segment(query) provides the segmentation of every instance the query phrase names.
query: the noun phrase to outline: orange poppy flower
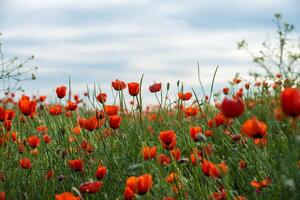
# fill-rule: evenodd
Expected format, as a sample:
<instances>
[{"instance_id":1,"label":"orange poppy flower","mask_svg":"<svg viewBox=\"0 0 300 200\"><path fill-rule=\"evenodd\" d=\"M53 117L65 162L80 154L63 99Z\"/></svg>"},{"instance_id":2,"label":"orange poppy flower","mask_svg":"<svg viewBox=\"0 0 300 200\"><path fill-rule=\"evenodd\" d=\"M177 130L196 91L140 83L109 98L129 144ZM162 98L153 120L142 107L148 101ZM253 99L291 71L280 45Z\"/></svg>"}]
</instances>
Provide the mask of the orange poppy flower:
<instances>
[{"instance_id":1,"label":"orange poppy flower","mask_svg":"<svg viewBox=\"0 0 300 200\"><path fill-rule=\"evenodd\" d=\"M49 111L52 116L56 116L61 114L62 113L62 109L63 107L59 104L58 104L51 106L49 109Z\"/></svg>"},{"instance_id":2,"label":"orange poppy flower","mask_svg":"<svg viewBox=\"0 0 300 200\"><path fill-rule=\"evenodd\" d=\"M156 156L157 152L157 148L156 146L152 147L151 147L145 146L147 147L143 147L142 153L143 151L143 156L144 160L147 160L152 159Z\"/></svg>"},{"instance_id":3,"label":"orange poppy flower","mask_svg":"<svg viewBox=\"0 0 300 200\"><path fill-rule=\"evenodd\" d=\"M293 117L298 117L296 116L300 115L300 89L296 88L287 88L282 91L280 96L281 104L282 109L286 115Z\"/></svg>"},{"instance_id":4,"label":"orange poppy flower","mask_svg":"<svg viewBox=\"0 0 300 200\"><path fill-rule=\"evenodd\" d=\"M128 90L130 95L133 96L137 96L139 92L140 88L139 83L135 82L131 82L127 84L128 86Z\"/></svg>"},{"instance_id":5,"label":"orange poppy flower","mask_svg":"<svg viewBox=\"0 0 300 200\"><path fill-rule=\"evenodd\" d=\"M110 128L114 129L118 129L120 127L122 119L122 117L117 115L112 115L111 117L110 115L109 122Z\"/></svg>"},{"instance_id":6,"label":"orange poppy flower","mask_svg":"<svg viewBox=\"0 0 300 200\"><path fill-rule=\"evenodd\" d=\"M88 182L81 184L79 188L80 192L85 193L96 193L100 191L100 189L103 185L104 184L100 181L97 181L93 182Z\"/></svg>"},{"instance_id":7,"label":"orange poppy flower","mask_svg":"<svg viewBox=\"0 0 300 200\"><path fill-rule=\"evenodd\" d=\"M241 132L248 136L248 137L253 138L262 138L266 136L267 125L263 122L262 121L258 121L254 116L253 118L246 121L241 127Z\"/></svg>"},{"instance_id":8,"label":"orange poppy flower","mask_svg":"<svg viewBox=\"0 0 300 200\"><path fill-rule=\"evenodd\" d=\"M119 106L113 105L105 105L104 108L105 113L110 116L113 115L118 115L119 110Z\"/></svg>"},{"instance_id":9,"label":"orange poppy flower","mask_svg":"<svg viewBox=\"0 0 300 200\"><path fill-rule=\"evenodd\" d=\"M97 100L101 103L105 103L107 99L107 94L105 93L99 93L96 98L97 98Z\"/></svg>"},{"instance_id":10,"label":"orange poppy flower","mask_svg":"<svg viewBox=\"0 0 300 200\"><path fill-rule=\"evenodd\" d=\"M36 106L36 102L34 101L30 101L29 97L24 95L23 95L21 99L19 100L18 104L19 108L22 113L23 114L27 116L32 115L34 112L35 114Z\"/></svg>"},{"instance_id":11,"label":"orange poppy flower","mask_svg":"<svg viewBox=\"0 0 300 200\"><path fill-rule=\"evenodd\" d=\"M35 135L31 135L33 136L28 137L27 141L28 145L32 148L36 148L39 144L40 143L40 139Z\"/></svg>"},{"instance_id":12,"label":"orange poppy flower","mask_svg":"<svg viewBox=\"0 0 300 200\"><path fill-rule=\"evenodd\" d=\"M97 170L95 175L98 180L100 180L104 178L107 172L107 170L105 166L99 166Z\"/></svg>"},{"instance_id":13,"label":"orange poppy flower","mask_svg":"<svg viewBox=\"0 0 300 200\"><path fill-rule=\"evenodd\" d=\"M167 182L171 184L175 183L175 181L177 178L177 174L173 172L171 172L166 179L166 183Z\"/></svg>"},{"instance_id":14,"label":"orange poppy flower","mask_svg":"<svg viewBox=\"0 0 300 200\"><path fill-rule=\"evenodd\" d=\"M168 131L164 131L160 132L159 139L161 143L165 149L172 150L176 145L176 135L174 131L172 130L166 130Z\"/></svg>"},{"instance_id":15,"label":"orange poppy flower","mask_svg":"<svg viewBox=\"0 0 300 200\"><path fill-rule=\"evenodd\" d=\"M152 84L150 87L149 85L149 90L151 93L155 93L160 91L162 86L162 84L160 83L156 83Z\"/></svg>"},{"instance_id":16,"label":"orange poppy flower","mask_svg":"<svg viewBox=\"0 0 300 200\"><path fill-rule=\"evenodd\" d=\"M127 87L125 83L126 82L121 81L118 79L114 80L116 81L112 81L112 87L117 91L119 91L125 89Z\"/></svg>"},{"instance_id":17,"label":"orange poppy flower","mask_svg":"<svg viewBox=\"0 0 300 200\"><path fill-rule=\"evenodd\" d=\"M56 90L57 97L61 99L65 97L66 95L66 90L67 90L66 86L59 86L61 87L57 87Z\"/></svg>"},{"instance_id":18,"label":"orange poppy flower","mask_svg":"<svg viewBox=\"0 0 300 200\"><path fill-rule=\"evenodd\" d=\"M75 171L83 171L84 163L81 159L77 159L73 160L69 160L68 162L68 166L71 167L69 168Z\"/></svg>"},{"instance_id":19,"label":"orange poppy flower","mask_svg":"<svg viewBox=\"0 0 300 200\"><path fill-rule=\"evenodd\" d=\"M19 163L22 169L30 169L31 167L31 162L29 158L25 157L25 158L20 159Z\"/></svg>"},{"instance_id":20,"label":"orange poppy flower","mask_svg":"<svg viewBox=\"0 0 300 200\"><path fill-rule=\"evenodd\" d=\"M239 98L236 98L232 100L228 99L227 100L226 96L222 102L221 106L221 110L224 116L228 118L234 118L239 116L243 114L244 110L244 105L243 101Z\"/></svg>"},{"instance_id":21,"label":"orange poppy flower","mask_svg":"<svg viewBox=\"0 0 300 200\"><path fill-rule=\"evenodd\" d=\"M221 174L225 174L226 173L228 169L227 165L223 162L217 165L207 160L203 160L202 165L202 170L204 174L204 175L212 177L220 178L221 176Z\"/></svg>"},{"instance_id":22,"label":"orange poppy flower","mask_svg":"<svg viewBox=\"0 0 300 200\"><path fill-rule=\"evenodd\" d=\"M183 101L187 101L191 99L192 95L192 93L190 92L183 93L181 92L177 94L179 99Z\"/></svg>"},{"instance_id":23,"label":"orange poppy flower","mask_svg":"<svg viewBox=\"0 0 300 200\"><path fill-rule=\"evenodd\" d=\"M75 197L73 193L69 192L63 192L65 193L57 194L55 196L55 200L79 200L81 199L78 195L76 198L76 195Z\"/></svg>"},{"instance_id":24,"label":"orange poppy flower","mask_svg":"<svg viewBox=\"0 0 300 200\"><path fill-rule=\"evenodd\" d=\"M81 128L86 129L84 130L92 131L97 128L98 124L98 121L96 117L93 117L88 119L84 118L79 118L78 122Z\"/></svg>"}]
</instances>

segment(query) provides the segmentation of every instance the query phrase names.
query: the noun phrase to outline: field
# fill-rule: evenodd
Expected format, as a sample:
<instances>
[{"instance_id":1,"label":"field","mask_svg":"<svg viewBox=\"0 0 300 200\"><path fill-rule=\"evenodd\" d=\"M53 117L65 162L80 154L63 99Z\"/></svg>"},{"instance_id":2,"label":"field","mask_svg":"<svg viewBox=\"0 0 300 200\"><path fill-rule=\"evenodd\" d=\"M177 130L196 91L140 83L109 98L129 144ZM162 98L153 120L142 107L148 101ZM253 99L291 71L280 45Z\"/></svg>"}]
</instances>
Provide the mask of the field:
<instances>
[{"instance_id":1,"label":"field","mask_svg":"<svg viewBox=\"0 0 300 200\"><path fill-rule=\"evenodd\" d=\"M1 160L0 183L0 199L54 199L61 200L84 199L162 199L166 200L177 199L233 199L237 200L252 199L286 199L293 200L300 199L300 92L298 83L285 79L279 74L273 79L250 83L236 76L220 95L206 94L197 94L191 90L183 90L183 86L179 82L177 99L169 99L169 85L153 84L141 92L142 81L128 83L118 80L112 81L113 94L97 91L93 91L80 96L71 93L69 85L56 87L55 102L48 101L46 96L27 97L29 96L15 97L13 93L1 100L0 116L1 126L0 149ZM144 93L150 93L158 99L150 107L142 103ZM131 98L123 98L129 93ZM108 98L112 104L107 104Z\"/></svg>"}]
</instances>

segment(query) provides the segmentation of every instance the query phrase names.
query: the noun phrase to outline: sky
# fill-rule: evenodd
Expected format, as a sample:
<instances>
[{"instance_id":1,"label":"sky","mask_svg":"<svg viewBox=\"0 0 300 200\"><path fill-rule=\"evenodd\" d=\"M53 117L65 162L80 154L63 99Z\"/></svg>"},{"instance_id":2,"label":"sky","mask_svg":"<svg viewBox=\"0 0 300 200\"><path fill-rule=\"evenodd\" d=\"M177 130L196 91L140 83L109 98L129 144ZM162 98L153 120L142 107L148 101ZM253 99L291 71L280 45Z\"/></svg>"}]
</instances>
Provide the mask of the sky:
<instances>
[{"instance_id":1,"label":"sky","mask_svg":"<svg viewBox=\"0 0 300 200\"><path fill-rule=\"evenodd\" d=\"M100 84L103 91L110 93L111 81L118 78L127 82L138 81L144 73L144 85L149 86L153 81L162 82L164 86L168 81L175 90L177 80L184 81L185 90L200 89L197 80L197 62L199 62L201 78L206 90L209 90L215 66L220 65L216 78L215 90L222 88L239 71L247 80L249 69L255 69L247 53L237 50L236 42L246 38L253 50L259 49L259 44L275 32L273 20L274 13L282 13L285 19L296 26L296 34L300 34L300 0L253 0L249 1L227 0L214 0L210 1L200 0L41 0L0 0L0 24L1 40L6 57L18 56L23 59L32 54L36 57L30 65L39 67L36 74L37 80L22 84L28 93L49 94L57 86L63 84L67 85L69 74L71 78L73 91L83 92L87 85ZM146 97L150 99L148 92L144 92Z\"/></svg>"}]
</instances>

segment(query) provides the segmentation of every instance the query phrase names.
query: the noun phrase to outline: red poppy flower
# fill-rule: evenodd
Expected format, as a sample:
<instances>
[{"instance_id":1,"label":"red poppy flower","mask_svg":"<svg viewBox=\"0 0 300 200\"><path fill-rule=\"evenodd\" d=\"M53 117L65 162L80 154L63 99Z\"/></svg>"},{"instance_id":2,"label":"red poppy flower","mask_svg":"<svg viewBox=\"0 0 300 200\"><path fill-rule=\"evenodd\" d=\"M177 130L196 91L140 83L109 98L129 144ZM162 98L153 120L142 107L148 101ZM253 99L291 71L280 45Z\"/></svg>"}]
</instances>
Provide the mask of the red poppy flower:
<instances>
[{"instance_id":1,"label":"red poppy flower","mask_svg":"<svg viewBox=\"0 0 300 200\"><path fill-rule=\"evenodd\" d=\"M143 147L143 156L144 160L147 160L152 159L156 156L157 152L157 148L156 146L152 147L151 147L145 146L147 147Z\"/></svg>"},{"instance_id":2,"label":"red poppy flower","mask_svg":"<svg viewBox=\"0 0 300 200\"><path fill-rule=\"evenodd\" d=\"M139 92L139 87L140 89L139 83L135 82L130 82L132 83L128 83L128 87L129 93L131 96L137 96Z\"/></svg>"},{"instance_id":3,"label":"red poppy flower","mask_svg":"<svg viewBox=\"0 0 300 200\"><path fill-rule=\"evenodd\" d=\"M31 115L35 112L36 108L36 102L34 101L30 101L29 97L23 95L18 104L19 108L22 113L23 114L27 116Z\"/></svg>"},{"instance_id":4,"label":"red poppy flower","mask_svg":"<svg viewBox=\"0 0 300 200\"><path fill-rule=\"evenodd\" d=\"M79 122L80 127L89 131L92 131L97 128L98 124L98 121L96 117L93 117L88 119L84 118L79 118L78 122Z\"/></svg>"},{"instance_id":5,"label":"red poppy flower","mask_svg":"<svg viewBox=\"0 0 300 200\"><path fill-rule=\"evenodd\" d=\"M5 120L3 124L5 129L7 130L5 131L10 131L12 127L12 121L10 120Z\"/></svg>"},{"instance_id":6,"label":"red poppy flower","mask_svg":"<svg viewBox=\"0 0 300 200\"><path fill-rule=\"evenodd\" d=\"M280 96L281 104L282 109L286 115L293 117L298 117L296 116L300 115L300 90L297 88L287 88L282 91Z\"/></svg>"},{"instance_id":7,"label":"red poppy flower","mask_svg":"<svg viewBox=\"0 0 300 200\"><path fill-rule=\"evenodd\" d=\"M203 160L202 165L202 170L204 174L205 175L207 176L220 178L222 173L225 174L227 172L227 168L228 168L226 164L223 162L221 162L221 163L217 165L207 160Z\"/></svg>"},{"instance_id":8,"label":"red poppy flower","mask_svg":"<svg viewBox=\"0 0 300 200\"><path fill-rule=\"evenodd\" d=\"M107 99L107 94L105 93L99 93L96 98L97 98L97 100L101 103L105 103Z\"/></svg>"},{"instance_id":9,"label":"red poppy flower","mask_svg":"<svg viewBox=\"0 0 300 200\"><path fill-rule=\"evenodd\" d=\"M6 193L2 191L0 193L0 200L6 200Z\"/></svg>"},{"instance_id":10,"label":"red poppy flower","mask_svg":"<svg viewBox=\"0 0 300 200\"><path fill-rule=\"evenodd\" d=\"M49 144L51 141L51 137L49 135L45 134L44 136L43 134L43 139L46 144Z\"/></svg>"},{"instance_id":11,"label":"red poppy flower","mask_svg":"<svg viewBox=\"0 0 300 200\"><path fill-rule=\"evenodd\" d=\"M117 79L114 81L112 81L112 87L117 91L119 91L125 89L127 87L125 83L126 82L121 81Z\"/></svg>"},{"instance_id":12,"label":"red poppy flower","mask_svg":"<svg viewBox=\"0 0 300 200\"><path fill-rule=\"evenodd\" d=\"M99 166L96 172L96 178L99 180L103 179L105 176L107 172L107 170L105 166Z\"/></svg>"},{"instance_id":13,"label":"red poppy flower","mask_svg":"<svg viewBox=\"0 0 300 200\"><path fill-rule=\"evenodd\" d=\"M178 93L178 98L183 101L187 101L191 99L192 95L192 93L191 92L181 93L182 92Z\"/></svg>"},{"instance_id":14,"label":"red poppy flower","mask_svg":"<svg viewBox=\"0 0 300 200\"><path fill-rule=\"evenodd\" d=\"M103 183L99 181L94 181L96 182L88 182L81 184L79 188L80 192L85 193L95 193L99 192L101 187L102 187Z\"/></svg>"},{"instance_id":15,"label":"red poppy flower","mask_svg":"<svg viewBox=\"0 0 300 200\"><path fill-rule=\"evenodd\" d=\"M83 171L84 163L81 159L76 159L74 160L70 160L68 161L68 165L72 170L77 171Z\"/></svg>"},{"instance_id":16,"label":"red poppy flower","mask_svg":"<svg viewBox=\"0 0 300 200\"><path fill-rule=\"evenodd\" d=\"M161 143L165 149L172 150L176 145L176 135L174 131L172 130L166 130L168 131L164 131L160 132L159 138Z\"/></svg>"},{"instance_id":17,"label":"red poppy flower","mask_svg":"<svg viewBox=\"0 0 300 200\"><path fill-rule=\"evenodd\" d=\"M152 175L150 174L145 174L143 175L138 177L137 180L137 192L141 195L146 193L149 192L151 188L153 183L152 179Z\"/></svg>"},{"instance_id":18,"label":"red poppy flower","mask_svg":"<svg viewBox=\"0 0 300 200\"><path fill-rule=\"evenodd\" d=\"M149 85L149 90L151 93L155 93L160 91L162 86L162 84L160 83L156 83L152 84L150 87Z\"/></svg>"},{"instance_id":19,"label":"red poppy flower","mask_svg":"<svg viewBox=\"0 0 300 200\"><path fill-rule=\"evenodd\" d=\"M228 118L234 118L239 116L243 114L244 110L244 105L243 101L239 98L236 98L232 100L230 100L225 97L223 101L222 102L221 106L221 110L224 116Z\"/></svg>"},{"instance_id":20,"label":"red poppy flower","mask_svg":"<svg viewBox=\"0 0 300 200\"><path fill-rule=\"evenodd\" d=\"M38 126L37 128L36 126L36 131L41 132L41 133L46 134L48 131L48 127L46 126Z\"/></svg>"},{"instance_id":21,"label":"red poppy flower","mask_svg":"<svg viewBox=\"0 0 300 200\"><path fill-rule=\"evenodd\" d=\"M253 118L246 121L241 127L241 132L248 136L249 137L254 139L258 138L262 138L266 136L267 125L263 122L262 121L258 121L254 116Z\"/></svg>"},{"instance_id":22,"label":"red poppy flower","mask_svg":"<svg viewBox=\"0 0 300 200\"><path fill-rule=\"evenodd\" d=\"M169 165L171 163L171 159L166 155L164 154L160 154L157 158L158 163L162 165Z\"/></svg>"},{"instance_id":23,"label":"red poppy flower","mask_svg":"<svg viewBox=\"0 0 300 200\"><path fill-rule=\"evenodd\" d=\"M56 116L61 114L62 113L62 109L63 107L59 104L58 104L51 106L49 109L49 111L52 116Z\"/></svg>"},{"instance_id":24,"label":"red poppy flower","mask_svg":"<svg viewBox=\"0 0 300 200\"><path fill-rule=\"evenodd\" d=\"M55 194L55 200L79 200L81 199L80 196L74 196L74 194L70 192L66 192L59 194Z\"/></svg>"},{"instance_id":25,"label":"red poppy flower","mask_svg":"<svg viewBox=\"0 0 300 200\"><path fill-rule=\"evenodd\" d=\"M46 100L47 96L40 96L39 99L40 102L44 102Z\"/></svg>"},{"instance_id":26,"label":"red poppy flower","mask_svg":"<svg viewBox=\"0 0 300 200\"><path fill-rule=\"evenodd\" d=\"M77 103L71 101L67 101L67 108L66 106L67 110L73 111L76 110L78 106Z\"/></svg>"},{"instance_id":27,"label":"red poppy flower","mask_svg":"<svg viewBox=\"0 0 300 200\"><path fill-rule=\"evenodd\" d=\"M35 148L39 145L40 141L40 140L37 136L33 135L29 137L28 137L27 141L28 145L32 148Z\"/></svg>"},{"instance_id":28,"label":"red poppy flower","mask_svg":"<svg viewBox=\"0 0 300 200\"><path fill-rule=\"evenodd\" d=\"M224 89L223 87L223 92L226 96L229 92L229 89L230 88L226 87Z\"/></svg>"},{"instance_id":29,"label":"red poppy flower","mask_svg":"<svg viewBox=\"0 0 300 200\"><path fill-rule=\"evenodd\" d=\"M109 122L110 128L114 129L118 129L120 127L122 119L122 117L117 115L113 115L109 117Z\"/></svg>"},{"instance_id":30,"label":"red poppy flower","mask_svg":"<svg viewBox=\"0 0 300 200\"><path fill-rule=\"evenodd\" d=\"M196 142L200 140L199 139L198 135L202 133L202 128L199 126L195 126L197 127L191 127L190 130L190 135L192 139Z\"/></svg>"},{"instance_id":31,"label":"red poppy flower","mask_svg":"<svg viewBox=\"0 0 300 200\"><path fill-rule=\"evenodd\" d=\"M179 148L175 148L177 149L172 149L171 152L172 157L177 161L181 158L181 152Z\"/></svg>"},{"instance_id":32,"label":"red poppy flower","mask_svg":"<svg viewBox=\"0 0 300 200\"><path fill-rule=\"evenodd\" d=\"M130 200L134 199L135 195L134 191L129 187L126 187L123 195L125 200Z\"/></svg>"},{"instance_id":33,"label":"red poppy flower","mask_svg":"<svg viewBox=\"0 0 300 200\"><path fill-rule=\"evenodd\" d=\"M186 108L184 112L185 112L186 117L192 116L196 116L198 114L199 108L197 107L190 107Z\"/></svg>"},{"instance_id":34,"label":"red poppy flower","mask_svg":"<svg viewBox=\"0 0 300 200\"><path fill-rule=\"evenodd\" d=\"M59 86L61 87L57 87L56 90L57 97L61 99L65 97L66 95L66 90L67 90L66 86Z\"/></svg>"},{"instance_id":35,"label":"red poppy flower","mask_svg":"<svg viewBox=\"0 0 300 200\"><path fill-rule=\"evenodd\" d=\"M119 110L119 106L113 105L105 105L104 108L105 113L110 116L113 115L118 115Z\"/></svg>"},{"instance_id":36,"label":"red poppy flower","mask_svg":"<svg viewBox=\"0 0 300 200\"><path fill-rule=\"evenodd\" d=\"M31 163L30 159L25 157L25 158L20 159L19 163L20 163L21 168L26 169L30 169L31 167Z\"/></svg>"}]
</instances>

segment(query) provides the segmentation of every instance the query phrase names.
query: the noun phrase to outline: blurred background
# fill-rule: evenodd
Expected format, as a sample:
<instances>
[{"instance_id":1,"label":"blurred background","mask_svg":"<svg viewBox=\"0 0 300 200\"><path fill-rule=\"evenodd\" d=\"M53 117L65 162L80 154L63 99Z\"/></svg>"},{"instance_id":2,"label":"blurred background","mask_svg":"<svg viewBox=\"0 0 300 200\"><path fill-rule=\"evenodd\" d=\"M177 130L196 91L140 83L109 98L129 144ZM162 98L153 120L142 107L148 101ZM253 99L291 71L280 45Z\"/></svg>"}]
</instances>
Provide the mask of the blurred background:
<instances>
[{"instance_id":1,"label":"blurred background","mask_svg":"<svg viewBox=\"0 0 300 200\"><path fill-rule=\"evenodd\" d=\"M118 78L127 82L138 81L144 73L144 85L149 86L153 81L162 82L165 86L168 81L175 90L177 79L185 83L185 90L195 87L199 88L197 80L197 62L199 62L202 81L206 90L210 87L214 69L218 64L220 67L216 77L215 90L219 90L230 81L238 71L247 80L249 70L255 67L247 53L237 50L237 42L243 39L247 39L250 48L255 50L259 48L262 42L275 34L276 28L272 20L275 13L281 13L285 20L295 25L295 34L299 36L300 30L300 0L255 0L247 1L225 0L214 1L194 0L52 0L0 0L0 27L2 47L5 57L17 56L24 59L32 54L36 57L30 64L39 67L36 73L37 80L22 83L27 93L47 94L54 91L55 87L62 84L67 85L70 74L74 91L82 92L86 90L86 85L101 84L101 88L109 94L112 80ZM150 94L144 91L146 100Z\"/></svg>"}]
</instances>

